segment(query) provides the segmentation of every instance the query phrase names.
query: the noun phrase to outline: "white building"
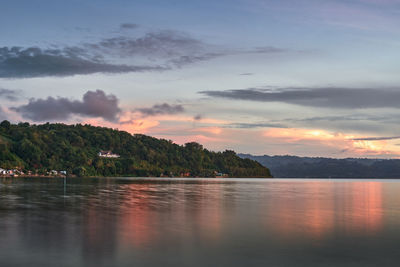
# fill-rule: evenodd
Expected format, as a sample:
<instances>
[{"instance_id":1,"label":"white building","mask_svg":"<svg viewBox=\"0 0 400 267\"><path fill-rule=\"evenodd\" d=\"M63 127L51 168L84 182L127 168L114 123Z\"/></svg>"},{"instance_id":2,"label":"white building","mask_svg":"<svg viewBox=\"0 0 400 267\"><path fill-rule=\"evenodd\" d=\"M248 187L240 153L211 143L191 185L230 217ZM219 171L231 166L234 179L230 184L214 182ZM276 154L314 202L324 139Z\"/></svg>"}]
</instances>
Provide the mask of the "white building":
<instances>
[{"instance_id":1,"label":"white building","mask_svg":"<svg viewBox=\"0 0 400 267\"><path fill-rule=\"evenodd\" d=\"M121 155L115 154L114 154L110 151L100 151L98 154L99 157L112 158L119 158L120 156Z\"/></svg>"}]
</instances>

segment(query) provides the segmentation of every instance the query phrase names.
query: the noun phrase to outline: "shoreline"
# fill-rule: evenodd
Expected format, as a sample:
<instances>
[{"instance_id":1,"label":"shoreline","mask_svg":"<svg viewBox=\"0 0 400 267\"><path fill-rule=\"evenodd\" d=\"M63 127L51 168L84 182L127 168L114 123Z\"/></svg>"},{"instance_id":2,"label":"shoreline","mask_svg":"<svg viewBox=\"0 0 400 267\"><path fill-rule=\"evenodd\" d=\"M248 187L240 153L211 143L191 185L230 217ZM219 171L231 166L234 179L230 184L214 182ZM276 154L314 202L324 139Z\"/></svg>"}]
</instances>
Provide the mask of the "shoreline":
<instances>
[{"instance_id":1,"label":"shoreline","mask_svg":"<svg viewBox=\"0 0 400 267\"><path fill-rule=\"evenodd\" d=\"M201 178L214 179L233 179L237 178L250 179L276 179L273 177L228 177L226 176L222 177L216 176L218 177L210 177L180 176L176 176L172 177L168 176L131 176L127 175L123 176L81 176L83 177L73 175L69 176L64 176L56 175L58 176L42 175L0 175L0 178L159 178L163 179L163 178L167 179L169 178L184 179L189 178L194 179L198 178L203 179Z\"/></svg>"},{"instance_id":2,"label":"shoreline","mask_svg":"<svg viewBox=\"0 0 400 267\"><path fill-rule=\"evenodd\" d=\"M76 177L59 176L60 175L55 176L43 175L0 175L0 178L74 178Z\"/></svg>"}]
</instances>

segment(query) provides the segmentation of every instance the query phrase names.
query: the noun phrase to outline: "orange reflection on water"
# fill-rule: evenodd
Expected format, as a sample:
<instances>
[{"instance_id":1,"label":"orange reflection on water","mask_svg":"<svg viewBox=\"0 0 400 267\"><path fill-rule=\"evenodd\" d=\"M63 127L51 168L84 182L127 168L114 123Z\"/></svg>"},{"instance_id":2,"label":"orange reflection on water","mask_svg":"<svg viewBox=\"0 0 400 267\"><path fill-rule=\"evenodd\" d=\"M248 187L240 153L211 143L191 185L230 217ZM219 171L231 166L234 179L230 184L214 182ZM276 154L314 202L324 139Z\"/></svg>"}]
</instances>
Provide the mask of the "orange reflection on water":
<instances>
[{"instance_id":1,"label":"orange reflection on water","mask_svg":"<svg viewBox=\"0 0 400 267\"><path fill-rule=\"evenodd\" d=\"M222 225L223 207L221 202L222 186L221 184L203 184L200 189L200 198L199 200L195 223L197 224L196 228L199 230L199 234L209 241L214 241L219 240L221 235Z\"/></svg>"},{"instance_id":2,"label":"orange reflection on water","mask_svg":"<svg viewBox=\"0 0 400 267\"><path fill-rule=\"evenodd\" d=\"M120 241L125 245L137 247L142 247L150 244L158 238L157 228L152 227L152 225L156 219L155 213L151 211L151 185L147 184L131 184L127 190L132 195L127 195L123 201L120 210L120 222L119 226L122 232Z\"/></svg>"},{"instance_id":3,"label":"orange reflection on water","mask_svg":"<svg viewBox=\"0 0 400 267\"><path fill-rule=\"evenodd\" d=\"M183 186L177 190L169 190L167 184L155 188L150 184L135 184L129 185L130 194L125 195L120 210L120 221L121 233L120 240L123 246L146 247L158 242L162 239L175 239L174 234L182 234L187 236L191 236L195 239L199 236L208 241L215 241L220 239L220 235L222 228L222 211L223 207L221 201L221 185L216 184L210 185L198 183L194 192L191 188L187 193ZM156 196L162 189L163 186L165 190L165 195Z\"/></svg>"},{"instance_id":4,"label":"orange reflection on water","mask_svg":"<svg viewBox=\"0 0 400 267\"><path fill-rule=\"evenodd\" d=\"M292 184L287 183L283 184L283 190L282 196L274 197L271 201L271 207L273 216L273 220L268 219L268 223L267 227L275 228L279 232L281 236L291 237L295 234L307 234L315 237L319 237L325 233L330 231L334 226L334 216L332 212L334 208L334 199L326 196L329 195L333 196L333 187L321 187L320 183L316 182L298 183ZM301 195L296 195L301 192Z\"/></svg>"},{"instance_id":5,"label":"orange reflection on water","mask_svg":"<svg viewBox=\"0 0 400 267\"><path fill-rule=\"evenodd\" d=\"M382 228L383 220L382 205L383 207L382 194L382 183L378 182L353 182L352 185L352 210L345 214L349 217L348 219L349 223L347 225L349 230L360 230L368 232L378 232Z\"/></svg>"},{"instance_id":6,"label":"orange reflection on water","mask_svg":"<svg viewBox=\"0 0 400 267\"><path fill-rule=\"evenodd\" d=\"M326 200L323 196L326 194L332 194L332 188L328 188L328 192L324 192L320 187L313 185L311 191L311 193L316 195L316 199L311 199L306 202L306 209L308 209L307 214L309 216L304 216L302 222L306 229L313 235L318 237L329 231L334 227L334 215L332 211L334 204L333 199L328 198Z\"/></svg>"},{"instance_id":7,"label":"orange reflection on water","mask_svg":"<svg viewBox=\"0 0 400 267\"><path fill-rule=\"evenodd\" d=\"M377 182L363 182L329 183L325 181L323 182L313 182L299 183L292 184L293 190L292 196L286 192L284 196L272 200L271 205L271 211L273 215L273 220L269 217L267 221L267 227L278 228L276 229L282 237L291 237L294 235L307 235L316 238L320 238L326 235L332 234L336 231L342 229L346 231L369 233L375 233L381 230L383 223L382 204L382 184ZM295 187L301 187L297 191Z\"/></svg>"}]
</instances>

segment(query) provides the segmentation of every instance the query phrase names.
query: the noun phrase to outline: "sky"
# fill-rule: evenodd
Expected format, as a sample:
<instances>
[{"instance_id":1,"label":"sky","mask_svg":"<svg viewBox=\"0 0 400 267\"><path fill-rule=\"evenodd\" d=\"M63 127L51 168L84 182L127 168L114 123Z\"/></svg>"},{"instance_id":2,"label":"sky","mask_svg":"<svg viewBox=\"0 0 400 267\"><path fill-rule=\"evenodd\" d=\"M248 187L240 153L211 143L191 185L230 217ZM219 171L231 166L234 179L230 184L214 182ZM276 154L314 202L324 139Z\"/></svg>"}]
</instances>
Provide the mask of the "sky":
<instances>
[{"instance_id":1,"label":"sky","mask_svg":"<svg viewBox=\"0 0 400 267\"><path fill-rule=\"evenodd\" d=\"M195 141L214 151L233 150L239 153L335 157L400 158L400 0L221 0L217 1L163 0L95 0L13 0L2 4L0 22L0 119L6 119L14 123L26 121L37 124L46 122L87 123L171 140L180 144Z\"/></svg>"}]
</instances>

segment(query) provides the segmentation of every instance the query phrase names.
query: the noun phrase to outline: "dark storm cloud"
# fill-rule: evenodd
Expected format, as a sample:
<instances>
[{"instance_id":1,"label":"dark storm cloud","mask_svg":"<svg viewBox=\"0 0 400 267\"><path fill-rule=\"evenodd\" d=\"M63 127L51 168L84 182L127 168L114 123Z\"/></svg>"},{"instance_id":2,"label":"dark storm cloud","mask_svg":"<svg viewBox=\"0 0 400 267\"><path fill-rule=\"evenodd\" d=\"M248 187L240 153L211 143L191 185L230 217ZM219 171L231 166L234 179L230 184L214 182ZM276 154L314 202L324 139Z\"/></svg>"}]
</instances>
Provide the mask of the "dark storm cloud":
<instances>
[{"instance_id":1,"label":"dark storm cloud","mask_svg":"<svg viewBox=\"0 0 400 267\"><path fill-rule=\"evenodd\" d=\"M139 27L139 25L138 24L130 23L124 23L120 25L120 29L135 29Z\"/></svg>"},{"instance_id":2,"label":"dark storm cloud","mask_svg":"<svg viewBox=\"0 0 400 267\"><path fill-rule=\"evenodd\" d=\"M67 119L72 115L80 115L90 117L100 117L109 121L116 121L121 110L118 106L118 101L117 97L111 94L107 96L104 91L100 90L90 91L85 93L82 100L72 100L62 97L53 98L55 97L49 97L46 99L30 99L28 104L12 108L11 109L21 114L25 118L35 121L44 121L63 120Z\"/></svg>"},{"instance_id":3,"label":"dark storm cloud","mask_svg":"<svg viewBox=\"0 0 400 267\"><path fill-rule=\"evenodd\" d=\"M400 139L400 136L393 136L389 137L374 137L358 138L353 139L351 140L358 141L376 141L389 140Z\"/></svg>"},{"instance_id":4,"label":"dark storm cloud","mask_svg":"<svg viewBox=\"0 0 400 267\"><path fill-rule=\"evenodd\" d=\"M370 88L361 89L361 88L291 88L277 89L265 89L250 88L244 89L218 91L204 91L198 92L210 97L225 98L236 100L242 100L264 102L279 102L304 106L311 107L336 108L354 109L359 108L400 108L400 89Z\"/></svg>"},{"instance_id":5,"label":"dark storm cloud","mask_svg":"<svg viewBox=\"0 0 400 267\"><path fill-rule=\"evenodd\" d=\"M162 103L164 104L158 104L153 106L149 108L139 108L135 110L141 113L145 116L165 115L182 113L185 111L182 105L171 105L167 103Z\"/></svg>"},{"instance_id":6,"label":"dark storm cloud","mask_svg":"<svg viewBox=\"0 0 400 267\"><path fill-rule=\"evenodd\" d=\"M102 60L100 56L90 56L87 50L77 47L68 47L61 50L44 50L34 47L24 49L16 47L9 48L4 47L0 49L0 78L25 78L51 76L67 76L83 74L104 73L114 73L137 72L161 70L165 68L158 66L138 66L110 64Z\"/></svg>"},{"instance_id":7,"label":"dark storm cloud","mask_svg":"<svg viewBox=\"0 0 400 267\"><path fill-rule=\"evenodd\" d=\"M13 90L8 89L0 88L0 98L2 98L6 99L10 101L15 101L17 100L20 93L19 91Z\"/></svg>"}]
</instances>

